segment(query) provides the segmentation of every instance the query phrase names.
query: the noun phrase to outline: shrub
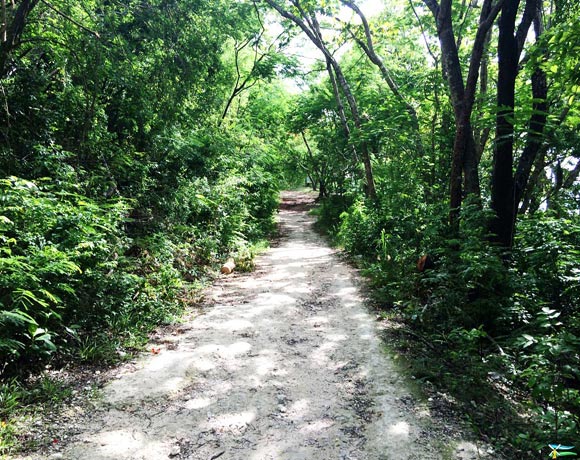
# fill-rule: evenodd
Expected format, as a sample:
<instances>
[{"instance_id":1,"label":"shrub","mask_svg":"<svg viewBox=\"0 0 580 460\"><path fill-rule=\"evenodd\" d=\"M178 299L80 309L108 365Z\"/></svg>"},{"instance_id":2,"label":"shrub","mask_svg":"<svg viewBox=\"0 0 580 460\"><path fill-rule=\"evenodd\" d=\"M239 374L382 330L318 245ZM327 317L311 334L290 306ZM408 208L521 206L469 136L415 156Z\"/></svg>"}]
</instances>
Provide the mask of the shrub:
<instances>
[{"instance_id":1,"label":"shrub","mask_svg":"<svg viewBox=\"0 0 580 460\"><path fill-rule=\"evenodd\" d=\"M74 336L74 328L93 307L92 299L102 290L102 282L117 266L116 255L122 246L121 228L126 207L121 201L101 205L83 196L70 192L52 192L48 181L43 187L29 181L13 177L0 180L0 251L2 255L0 263L0 346L5 357L0 366L9 366L24 356L34 359L54 353L58 345L64 344Z\"/></svg>"}]
</instances>

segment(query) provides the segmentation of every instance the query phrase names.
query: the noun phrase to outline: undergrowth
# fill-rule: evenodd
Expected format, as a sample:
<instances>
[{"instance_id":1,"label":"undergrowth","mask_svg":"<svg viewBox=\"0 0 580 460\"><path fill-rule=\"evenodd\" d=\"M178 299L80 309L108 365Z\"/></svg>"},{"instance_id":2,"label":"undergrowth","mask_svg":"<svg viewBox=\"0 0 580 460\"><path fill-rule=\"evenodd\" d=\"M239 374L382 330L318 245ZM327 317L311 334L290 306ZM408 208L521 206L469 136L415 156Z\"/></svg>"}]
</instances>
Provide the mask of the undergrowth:
<instances>
[{"instance_id":1,"label":"undergrowth","mask_svg":"<svg viewBox=\"0 0 580 460\"><path fill-rule=\"evenodd\" d=\"M319 225L329 233L332 240L346 251L368 279L372 298L379 315L400 323L401 327L389 329L389 340L408 356L412 374L420 381L429 381L440 391L449 395L477 435L511 458L530 459L545 456L548 443L579 445L580 406L580 322L577 259L580 240L580 221L577 216L566 220L545 215L520 220L514 252L508 257L488 242L487 226L490 216L475 203L463 207L459 232L449 231L445 207L394 203L391 195L372 202L362 199L331 199L318 208ZM416 266L421 255L429 255L430 265L421 272Z\"/></svg>"},{"instance_id":2,"label":"undergrowth","mask_svg":"<svg viewBox=\"0 0 580 460\"><path fill-rule=\"evenodd\" d=\"M70 401L75 391L69 382L65 382L48 373L43 372L31 377L25 381L15 378L7 379L0 383L0 458L6 458L7 454L18 452L22 449L34 447L23 428L32 423L39 414L51 413ZM46 441L52 443L52 439Z\"/></svg>"}]
</instances>

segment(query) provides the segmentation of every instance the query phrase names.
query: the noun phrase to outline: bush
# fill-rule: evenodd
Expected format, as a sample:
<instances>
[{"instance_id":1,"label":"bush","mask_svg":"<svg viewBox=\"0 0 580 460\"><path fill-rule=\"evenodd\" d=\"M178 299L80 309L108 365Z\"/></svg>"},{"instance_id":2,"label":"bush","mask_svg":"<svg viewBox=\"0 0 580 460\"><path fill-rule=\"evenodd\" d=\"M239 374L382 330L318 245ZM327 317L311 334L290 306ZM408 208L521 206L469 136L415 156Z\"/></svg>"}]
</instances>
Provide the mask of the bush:
<instances>
[{"instance_id":1,"label":"bush","mask_svg":"<svg viewBox=\"0 0 580 460\"><path fill-rule=\"evenodd\" d=\"M313 211L317 216L317 227L328 234L332 238L336 238L341 226L342 216L345 211L353 204L354 197L347 195L331 195L321 201L319 206Z\"/></svg>"},{"instance_id":2,"label":"bush","mask_svg":"<svg viewBox=\"0 0 580 460\"><path fill-rule=\"evenodd\" d=\"M70 192L52 192L50 181L41 187L29 181L13 177L0 180L1 203L0 214L0 317L0 347L5 357L1 365L4 369L25 356L32 360L52 354L60 344L65 344L75 336L74 330L93 306L92 300L102 289L102 283L117 267L117 255L124 245L121 236L123 217L127 207L122 201L99 204L83 196Z\"/></svg>"},{"instance_id":3,"label":"bush","mask_svg":"<svg viewBox=\"0 0 580 460\"><path fill-rule=\"evenodd\" d=\"M508 366L515 370L512 374L514 382L528 389L532 396L528 404L534 415L535 431L526 435L525 441L536 444L548 436L561 442L576 442L580 423L580 360L580 311L578 307L580 298L580 276L577 268L580 242L580 223L577 218L557 219L548 214L524 219L519 222L514 258L513 277L515 281L515 290L510 317L513 331Z\"/></svg>"}]
</instances>

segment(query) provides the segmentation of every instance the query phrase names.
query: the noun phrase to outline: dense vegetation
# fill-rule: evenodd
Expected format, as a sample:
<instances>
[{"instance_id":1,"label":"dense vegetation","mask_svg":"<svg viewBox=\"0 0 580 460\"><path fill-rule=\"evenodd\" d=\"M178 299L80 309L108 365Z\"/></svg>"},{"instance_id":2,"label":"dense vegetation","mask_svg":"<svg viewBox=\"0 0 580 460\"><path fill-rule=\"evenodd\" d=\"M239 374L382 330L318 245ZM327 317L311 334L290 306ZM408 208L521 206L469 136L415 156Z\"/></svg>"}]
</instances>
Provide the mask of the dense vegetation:
<instances>
[{"instance_id":1,"label":"dense vegetation","mask_svg":"<svg viewBox=\"0 0 580 460\"><path fill-rule=\"evenodd\" d=\"M22 0L2 5L7 26L3 29L0 66L0 191L0 421L0 451L9 447L10 424L5 423L12 410L33 399L25 385L27 376L49 363L54 367L71 360L89 363L112 361L145 344L152 327L177 317L185 305L196 300L200 288L224 258L235 256L239 269L250 268L256 245L271 233L281 179L278 156L287 141L282 126L288 103L277 83L268 84L285 59L277 53L280 42L267 43L260 12L251 4L212 1L69 1L45 2ZM232 96L234 85L240 74L247 87ZM254 61L254 50L264 51L258 66Z\"/></svg>"},{"instance_id":2,"label":"dense vegetation","mask_svg":"<svg viewBox=\"0 0 580 460\"><path fill-rule=\"evenodd\" d=\"M368 273L381 314L399 321L417 375L453 393L480 432L494 443L511 446L514 458L529 458L547 442L577 443L580 408L580 188L577 180L580 173L580 39L579 6L575 0L517 0L460 2L428 0L389 3L382 13L367 18L351 0L234 2L223 0L55 1L21 0L3 4L0 55L0 373L0 419L5 419L25 396L20 381L46 363L107 361L145 343L148 330L177 316L218 263L230 255L249 268L255 244L271 233L279 188L308 179L320 194L319 221ZM297 35L306 38L321 59L308 69L292 58ZM292 96L282 78L300 76L303 91Z\"/></svg>"}]
</instances>

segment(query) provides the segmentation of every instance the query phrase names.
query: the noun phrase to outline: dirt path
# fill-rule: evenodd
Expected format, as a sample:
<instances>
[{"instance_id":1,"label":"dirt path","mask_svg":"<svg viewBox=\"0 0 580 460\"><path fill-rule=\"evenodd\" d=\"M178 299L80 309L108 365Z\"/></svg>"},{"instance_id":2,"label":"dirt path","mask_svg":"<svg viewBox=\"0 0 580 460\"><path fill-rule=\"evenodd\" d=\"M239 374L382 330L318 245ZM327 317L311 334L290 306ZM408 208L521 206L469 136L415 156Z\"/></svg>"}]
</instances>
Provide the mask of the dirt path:
<instances>
[{"instance_id":1,"label":"dirt path","mask_svg":"<svg viewBox=\"0 0 580 460\"><path fill-rule=\"evenodd\" d=\"M55 446L52 451L27 457L31 459L61 458L78 460L167 459L242 460L443 459L450 438L434 437L429 412L418 407L406 384L383 349L376 333L376 322L363 306L353 273L312 229L313 219L299 206L291 206L301 196L287 193L279 216L283 235L279 245L269 250L258 259L256 273L222 278L213 289L214 293L203 314L165 338L160 353L143 356L134 367L127 364L119 378L105 385L103 399L78 433L72 435L67 445ZM470 444L462 443L462 458L479 458Z\"/></svg>"}]
</instances>

